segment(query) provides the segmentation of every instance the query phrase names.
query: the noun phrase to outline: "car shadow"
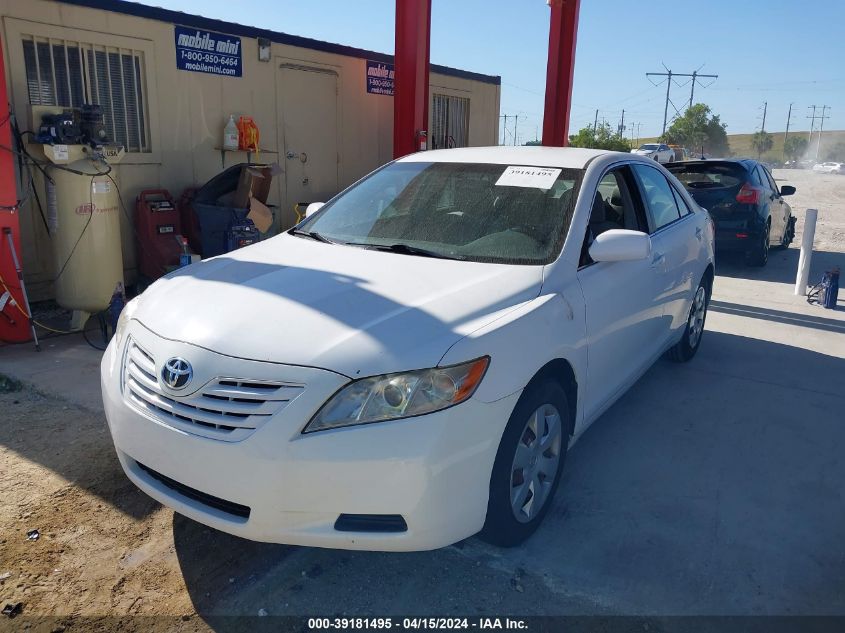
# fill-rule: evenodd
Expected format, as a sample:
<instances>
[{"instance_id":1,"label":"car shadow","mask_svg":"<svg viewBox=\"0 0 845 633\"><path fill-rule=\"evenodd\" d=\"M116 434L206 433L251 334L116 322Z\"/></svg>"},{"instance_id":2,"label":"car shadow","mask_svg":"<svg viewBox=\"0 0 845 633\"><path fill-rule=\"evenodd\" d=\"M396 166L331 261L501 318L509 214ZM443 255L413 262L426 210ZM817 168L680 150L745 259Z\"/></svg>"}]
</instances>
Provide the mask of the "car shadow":
<instances>
[{"instance_id":1,"label":"car shadow","mask_svg":"<svg viewBox=\"0 0 845 633\"><path fill-rule=\"evenodd\" d=\"M716 272L717 276L793 284L796 280L800 250L798 245L794 244L786 249L772 249L769 254L769 261L765 267L755 267L746 265L742 253L725 252L717 251L716 264ZM837 267L845 270L845 252L814 251L812 255L809 278L810 286L820 281L824 272Z\"/></svg>"},{"instance_id":2,"label":"car shadow","mask_svg":"<svg viewBox=\"0 0 845 633\"><path fill-rule=\"evenodd\" d=\"M709 310L716 312L749 318L758 319L832 332L845 334L845 321L795 312L791 312L714 300L709 303Z\"/></svg>"},{"instance_id":3,"label":"car shadow","mask_svg":"<svg viewBox=\"0 0 845 633\"><path fill-rule=\"evenodd\" d=\"M217 630L236 631L238 619L219 618L226 615L256 615L261 608L273 615L437 613L490 614L816 614L845 613L845 595L840 590L845 561L839 554L845 514L841 483L845 478L845 428L842 424L844 359L767 341L708 331L697 358L681 366L661 359L570 450L560 489L542 527L521 547L502 551L474 538L435 552L396 554L339 551L256 544L220 534L179 517L173 521L176 550L190 596L203 619ZM255 579L246 585L229 586L226 576Z\"/></svg>"}]
</instances>

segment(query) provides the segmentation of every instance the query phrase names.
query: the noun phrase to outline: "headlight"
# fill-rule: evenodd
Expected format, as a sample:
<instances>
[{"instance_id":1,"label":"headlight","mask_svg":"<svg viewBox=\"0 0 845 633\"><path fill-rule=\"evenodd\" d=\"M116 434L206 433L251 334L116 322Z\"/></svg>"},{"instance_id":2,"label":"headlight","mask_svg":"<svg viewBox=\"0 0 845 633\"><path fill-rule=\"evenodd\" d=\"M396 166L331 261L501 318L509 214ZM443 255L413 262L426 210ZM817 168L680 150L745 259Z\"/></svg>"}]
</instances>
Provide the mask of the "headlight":
<instances>
[{"instance_id":1,"label":"headlight","mask_svg":"<svg viewBox=\"0 0 845 633\"><path fill-rule=\"evenodd\" d=\"M377 376L357 380L344 387L328 400L304 429L304 433L416 416L444 409L462 402L471 397L480 383L489 365L489 356L458 365Z\"/></svg>"},{"instance_id":2,"label":"headlight","mask_svg":"<svg viewBox=\"0 0 845 633\"><path fill-rule=\"evenodd\" d=\"M115 330L113 338L115 345L115 350L120 349L125 335L128 323L137 307L139 298L137 297L126 304L120 314Z\"/></svg>"}]
</instances>

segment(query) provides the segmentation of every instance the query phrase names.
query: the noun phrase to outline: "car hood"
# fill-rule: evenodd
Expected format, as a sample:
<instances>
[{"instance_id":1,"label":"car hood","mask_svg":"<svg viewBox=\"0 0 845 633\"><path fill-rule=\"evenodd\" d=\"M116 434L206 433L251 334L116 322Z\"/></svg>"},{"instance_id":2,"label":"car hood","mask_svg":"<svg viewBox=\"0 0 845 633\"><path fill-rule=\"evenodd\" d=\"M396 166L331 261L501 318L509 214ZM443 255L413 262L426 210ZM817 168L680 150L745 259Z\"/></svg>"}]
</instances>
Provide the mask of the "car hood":
<instances>
[{"instance_id":1,"label":"car hood","mask_svg":"<svg viewBox=\"0 0 845 633\"><path fill-rule=\"evenodd\" d=\"M542 284L542 266L516 266L436 259L321 243L284 234L270 240L181 269L157 281L142 294L132 317L161 337L190 343L233 357L323 368L353 377L435 366L450 346L482 325L523 303L538 297Z\"/></svg>"}]
</instances>

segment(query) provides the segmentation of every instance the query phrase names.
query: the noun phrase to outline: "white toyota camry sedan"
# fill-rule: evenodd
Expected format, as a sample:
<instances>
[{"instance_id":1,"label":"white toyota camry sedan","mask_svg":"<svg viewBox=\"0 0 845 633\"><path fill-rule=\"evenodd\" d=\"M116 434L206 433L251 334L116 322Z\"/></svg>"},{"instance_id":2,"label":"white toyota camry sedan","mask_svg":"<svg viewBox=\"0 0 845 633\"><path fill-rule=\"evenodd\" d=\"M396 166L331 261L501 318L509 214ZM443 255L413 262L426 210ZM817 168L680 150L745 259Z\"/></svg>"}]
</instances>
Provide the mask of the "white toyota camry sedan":
<instances>
[{"instance_id":1,"label":"white toyota camry sedan","mask_svg":"<svg viewBox=\"0 0 845 633\"><path fill-rule=\"evenodd\" d=\"M629 154L569 148L495 147L428 151L393 161L345 190L284 235L181 269L159 280L126 306L101 366L104 405L117 454L128 477L147 494L196 521L249 539L312 546L377 550L421 550L442 547L477 533L497 545L516 545L534 532L553 502L568 448L664 352L677 362L691 359L699 348L714 275L714 230L708 215L664 168L647 158Z\"/></svg>"}]
</instances>

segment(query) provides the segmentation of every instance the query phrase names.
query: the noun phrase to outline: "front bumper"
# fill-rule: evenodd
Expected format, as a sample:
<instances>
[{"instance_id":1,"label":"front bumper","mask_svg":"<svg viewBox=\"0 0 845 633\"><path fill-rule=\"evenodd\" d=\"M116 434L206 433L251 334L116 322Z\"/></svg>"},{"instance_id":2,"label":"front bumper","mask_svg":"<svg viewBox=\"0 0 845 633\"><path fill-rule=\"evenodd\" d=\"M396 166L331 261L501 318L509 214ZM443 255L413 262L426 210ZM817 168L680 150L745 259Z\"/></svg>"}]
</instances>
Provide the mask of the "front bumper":
<instances>
[{"instance_id":1,"label":"front bumper","mask_svg":"<svg viewBox=\"0 0 845 633\"><path fill-rule=\"evenodd\" d=\"M102 359L101 374L104 405L109 426L123 470L136 485L153 498L200 523L252 540L334 548L398 551L437 549L479 532L485 520L491 470L503 431L519 393L488 404L473 399L449 409L421 417L301 435L302 427L347 378L325 370L234 359L186 344L158 338L133 320L128 335L151 350L158 368L165 359L175 356L192 359L197 373L206 377L242 375L290 380L293 374L305 387L295 399L242 441L223 441L190 433L132 405L122 391L123 350L111 345ZM389 533L336 531L333 525L340 514L402 515L408 531ZM186 495L152 475L141 465L198 492L249 508L248 517L238 516Z\"/></svg>"}]
</instances>

